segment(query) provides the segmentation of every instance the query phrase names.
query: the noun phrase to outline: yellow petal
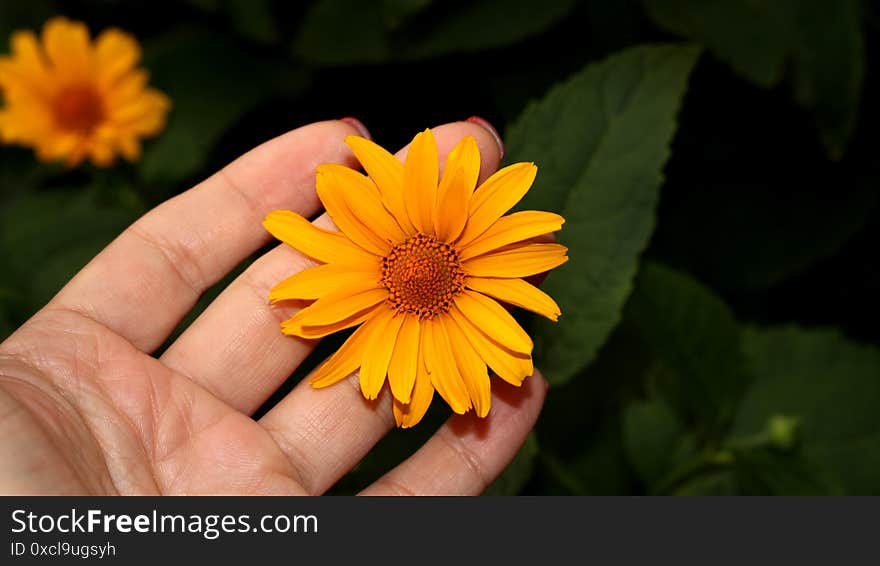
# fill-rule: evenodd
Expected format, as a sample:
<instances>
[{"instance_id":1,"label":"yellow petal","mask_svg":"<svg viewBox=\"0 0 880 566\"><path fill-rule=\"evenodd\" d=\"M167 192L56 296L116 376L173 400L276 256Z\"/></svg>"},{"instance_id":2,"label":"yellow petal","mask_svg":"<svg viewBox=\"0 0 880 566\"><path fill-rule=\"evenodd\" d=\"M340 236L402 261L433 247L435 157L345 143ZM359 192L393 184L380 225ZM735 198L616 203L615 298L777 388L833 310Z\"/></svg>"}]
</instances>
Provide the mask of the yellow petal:
<instances>
[{"instance_id":1,"label":"yellow petal","mask_svg":"<svg viewBox=\"0 0 880 566\"><path fill-rule=\"evenodd\" d=\"M420 357L419 348L420 323L417 316L407 314L401 316L405 318L397 338L393 354L388 369L388 377L391 390L395 399L404 404L410 403Z\"/></svg>"},{"instance_id":2,"label":"yellow petal","mask_svg":"<svg viewBox=\"0 0 880 566\"><path fill-rule=\"evenodd\" d=\"M528 335L510 314L494 300L474 291L466 290L456 296L454 301L459 310L477 327L482 329L500 344L513 351L524 354L530 354L533 347L532 341Z\"/></svg>"},{"instance_id":3,"label":"yellow petal","mask_svg":"<svg viewBox=\"0 0 880 566\"><path fill-rule=\"evenodd\" d=\"M487 415L491 406L491 387L486 364L475 350L465 335L459 330L457 325L449 317L445 316L439 319L445 328L458 369L467 389L476 414L481 418Z\"/></svg>"},{"instance_id":4,"label":"yellow petal","mask_svg":"<svg viewBox=\"0 0 880 566\"><path fill-rule=\"evenodd\" d=\"M479 149L474 139L469 136L460 141L449 155L447 159L442 180L438 189L438 203L434 219L437 236L442 240L448 242L454 241L461 233L467 220L469 202L479 176L480 162Z\"/></svg>"},{"instance_id":5,"label":"yellow petal","mask_svg":"<svg viewBox=\"0 0 880 566\"><path fill-rule=\"evenodd\" d=\"M139 45L133 36L116 28L109 28L102 32L95 41L95 56L97 79L99 84L105 87L109 86L121 78L135 66L141 55Z\"/></svg>"},{"instance_id":6,"label":"yellow petal","mask_svg":"<svg viewBox=\"0 0 880 566\"><path fill-rule=\"evenodd\" d=\"M320 199L338 227L356 243L365 249L383 256L387 255L393 245L403 241L407 238L394 218L384 207L375 185L363 175L349 168L334 164L326 164L317 167L317 189Z\"/></svg>"},{"instance_id":7,"label":"yellow petal","mask_svg":"<svg viewBox=\"0 0 880 566\"><path fill-rule=\"evenodd\" d=\"M344 141L351 149L380 192L383 204L395 218L404 231L409 235L415 235L416 231L409 218L404 200L403 172L404 168L403 164L383 148L371 141L358 136L347 136Z\"/></svg>"},{"instance_id":8,"label":"yellow petal","mask_svg":"<svg viewBox=\"0 0 880 566\"><path fill-rule=\"evenodd\" d=\"M338 228L353 242L368 252L381 256L386 256L391 249L391 244L380 237L352 211L345 199L338 178L326 169L318 168L316 180L317 193L327 212Z\"/></svg>"},{"instance_id":9,"label":"yellow petal","mask_svg":"<svg viewBox=\"0 0 880 566\"><path fill-rule=\"evenodd\" d=\"M537 172L537 167L532 163L517 163L501 169L487 179L474 193L470 201L469 210L469 218L461 236L458 241L459 246L463 247L482 234L497 220L508 211L527 193L533 182Z\"/></svg>"},{"instance_id":10,"label":"yellow petal","mask_svg":"<svg viewBox=\"0 0 880 566\"><path fill-rule=\"evenodd\" d=\"M125 136L121 136L118 143L120 152L126 160L133 162L140 158L141 150L141 145L139 140L134 135L129 135Z\"/></svg>"},{"instance_id":11,"label":"yellow petal","mask_svg":"<svg viewBox=\"0 0 880 566\"><path fill-rule=\"evenodd\" d=\"M360 373L360 384L362 392L365 398L371 400L376 399L384 383L400 329L405 317L397 314L392 309L384 309L376 316L367 341Z\"/></svg>"},{"instance_id":12,"label":"yellow petal","mask_svg":"<svg viewBox=\"0 0 880 566\"><path fill-rule=\"evenodd\" d=\"M370 288L370 281L377 288L381 285L378 267L369 272L363 265L359 271L358 266L352 267L345 264L324 264L301 271L287 278L272 288L269 294L269 300L274 303L279 301L296 299L301 300L317 299L345 288L350 288L362 282L365 288Z\"/></svg>"},{"instance_id":13,"label":"yellow petal","mask_svg":"<svg viewBox=\"0 0 880 566\"><path fill-rule=\"evenodd\" d=\"M88 148L88 154L94 164L99 167L107 167L113 163L115 156L115 152L112 144L104 142L103 143L93 139Z\"/></svg>"},{"instance_id":14,"label":"yellow petal","mask_svg":"<svg viewBox=\"0 0 880 566\"><path fill-rule=\"evenodd\" d=\"M44 26L42 37L46 53L55 73L66 82L88 81L92 77L94 58L88 29L83 23L71 21L61 17L51 18Z\"/></svg>"},{"instance_id":15,"label":"yellow petal","mask_svg":"<svg viewBox=\"0 0 880 566\"><path fill-rule=\"evenodd\" d=\"M524 277L545 272L562 264L568 260L566 247L558 244L525 244L505 247L470 259L462 262L462 266L467 275L483 277Z\"/></svg>"},{"instance_id":16,"label":"yellow petal","mask_svg":"<svg viewBox=\"0 0 880 566\"><path fill-rule=\"evenodd\" d=\"M462 261L507 245L560 230L565 218L554 213L539 211L521 211L499 219L480 236L462 248L459 256Z\"/></svg>"},{"instance_id":17,"label":"yellow petal","mask_svg":"<svg viewBox=\"0 0 880 566\"><path fill-rule=\"evenodd\" d=\"M123 109L128 112L126 108L136 101L138 97L142 94L146 86L149 77L147 72L141 69L136 69L126 74L115 83L112 89L107 92L105 100L105 106L109 117L114 120L120 121L132 117L119 114Z\"/></svg>"},{"instance_id":18,"label":"yellow petal","mask_svg":"<svg viewBox=\"0 0 880 566\"><path fill-rule=\"evenodd\" d=\"M455 413L463 414L471 407L470 398L466 387L458 371L444 327L436 320L429 320L421 324L422 346L425 353L425 361L432 385Z\"/></svg>"},{"instance_id":19,"label":"yellow petal","mask_svg":"<svg viewBox=\"0 0 880 566\"><path fill-rule=\"evenodd\" d=\"M354 332L333 355L328 358L308 379L314 388L321 388L331 385L352 374L360 367L365 350L366 340L370 333L370 321L367 321Z\"/></svg>"},{"instance_id":20,"label":"yellow petal","mask_svg":"<svg viewBox=\"0 0 880 566\"><path fill-rule=\"evenodd\" d=\"M427 411L433 398L434 388L431 384L431 380L424 362L420 355L417 365L417 371L415 383L413 387L410 403L405 404L395 398L393 402L393 412L397 425L403 428L409 428L420 422Z\"/></svg>"},{"instance_id":21,"label":"yellow petal","mask_svg":"<svg viewBox=\"0 0 880 566\"><path fill-rule=\"evenodd\" d=\"M299 311L290 319L282 323L282 330L285 334L298 336L304 338L318 338L363 322L388 295L387 288L361 290L356 287L343 289L330 294L326 295L309 306Z\"/></svg>"},{"instance_id":22,"label":"yellow petal","mask_svg":"<svg viewBox=\"0 0 880 566\"><path fill-rule=\"evenodd\" d=\"M501 378L515 386L520 386L524 378L532 375L533 371L531 356L513 352L505 348L485 334L483 330L477 327L462 314L455 306L448 311L451 318L479 355L488 366Z\"/></svg>"},{"instance_id":23,"label":"yellow petal","mask_svg":"<svg viewBox=\"0 0 880 566\"><path fill-rule=\"evenodd\" d=\"M145 136L153 135L164 127L166 114L171 104L170 99L162 93L154 89L147 88L117 108L111 108L109 112L109 119L118 126L130 129L135 133Z\"/></svg>"},{"instance_id":24,"label":"yellow petal","mask_svg":"<svg viewBox=\"0 0 880 566\"><path fill-rule=\"evenodd\" d=\"M302 216L292 211L277 210L269 213L263 223L264 228L275 237L308 256L325 263L340 263L368 265L371 263L375 264L379 261L376 256L368 253L353 243L340 232L332 232L315 226Z\"/></svg>"},{"instance_id":25,"label":"yellow petal","mask_svg":"<svg viewBox=\"0 0 880 566\"><path fill-rule=\"evenodd\" d=\"M445 163L443 176L438 187L438 202L450 188L452 180L450 175L456 169L460 167L464 170L464 186L469 186L468 198L473 193L479 176L481 160L478 146L473 136L466 136L460 140L447 156Z\"/></svg>"},{"instance_id":26,"label":"yellow petal","mask_svg":"<svg viewBox=\"0 0 880 566\"><path fill-rule=\"evenodd\" d=\"M17 31L10 37L11 57L0 57L0 84L8 89L18 86L37 96L48 100L57 88L56 81L50 73L37 38L33 32L27 31ZM9 93L7 92L7 103Z\"/></svg>"},{"instance_id":27,"label":"yellow petal","mask_svg":"<svg viewBox=\"0 0 880 566\"><path fill-rule=\"evenodd\" d=\"M468 277L466 287L502 301L531 311L546 317L553 321L557 321L561 311L559 307L551 297L536 287L521 279Z\"/></svg>"},{"instance_id":28,"label":"yellow petal","mask_svg":"<svg viewBox=\"0 0 880 566\"><path fill-rule=\"evenodd\" d=\"M404 166L404 200L409 217L413 225L422 232L428 234L434 234L434 210L436 206L439 169L438 153L435 140L429 128L415 136L409 147Z\"/></svg>"}]
</instances>

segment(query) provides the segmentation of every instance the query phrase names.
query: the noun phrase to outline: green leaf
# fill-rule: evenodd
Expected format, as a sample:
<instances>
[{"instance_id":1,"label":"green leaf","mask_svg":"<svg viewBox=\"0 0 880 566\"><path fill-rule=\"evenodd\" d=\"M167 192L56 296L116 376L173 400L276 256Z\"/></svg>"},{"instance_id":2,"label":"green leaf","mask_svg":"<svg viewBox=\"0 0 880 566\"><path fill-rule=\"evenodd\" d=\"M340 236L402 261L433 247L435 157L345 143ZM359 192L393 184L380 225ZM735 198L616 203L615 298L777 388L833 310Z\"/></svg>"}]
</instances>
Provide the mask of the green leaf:
<instances>
[{"instance_id":1,"label":"green leaf","mask_svg":"<svg viewBox=\"0 0 880 566\"><path fill-rule=\"evenodd\" d=\"M743 495L826 495L835 493L836 489L823 478L822 472L798 453L790 453L768 448L759 448L736 453L734 473L736 478L737 492Z\"/></svg>"},{"instance_id":2,"label":"green leaf","mask_svg":"<svg viewBox=\"0 0 880 566\"><path fill-rule=\"evenodd\" d=\"M7 309L14 322L19 324L41 307L81 268L140 214L143 210L124 194L126 190L123 186L114 200L107 200L94 188L85 190L63 189L26 195L11 205L0 210L0 254L4 259L4 268L0 276L0 286L13 291L16 296Z\"/></svg>"},{"instance_id":3,"label":"green leaf","mask_svg":"<svg viewBox=\"0 0 880 566\"><path fill-rule=\"evenodd\" d=\"M525 442L515 457L500 476L482 493L489 496L514 495L519 494L531 478L540 449L534 431L528 435Z\"/></svg>"},{"instance_id":4,"label":"green leaf","mask_svg":"<svg viewBox=\"0 0 880 566\"><path fill-rule=\"evenodd\" d=\"M636 474L645 486L650 486L659 480L672 462L682 440L683 426L673 409L664 401L656 399L636 402L629 405L622 414L622 427L624 447L629 461Z\"/></svg>"},{"instance_id":5,"label":"green leaf","mask_svg":"<svg viewBox=\"0 0 880 566\"><path fill-rule=\"evenodd\" d=\"M282 72L295 76L299 75L262 58L252 58L228 40L218 35L203 33L189 33L159 38L147 46L146 66L152 73L151 83L168 95L173 104L165 131L147 145L143 158L138 164L139 173L145 184L166 186L187 180L200 172L206 164L209 153L221 136L249 110L261 102L278 86Z\"/></svg>"},{"instance_id":6,"label":"green leaf","mask_svg":"<svg viewBox=\"0 0 880 566\"><path fill-rule=\"evenodd\" d=\"M729 64L736 72L758 85L768 87L776 84L782 79L783 67L795 40L794 23L791 18L792 0L643 0L647 13L659 26L675 34L699 41L721 60Z\"/></svg>"},{"instance_id":7,"label":"green leaf","mask_svg":"<svg viewBox=\"0 0 880 566\"><path fill-rule=\"evenodd\" d=\"M326 66L381 62L389 60L412 60L463 52L473 52L506 46L543 32L567 14L576 4L576 0L561 0L549 3L532 0L478 0L455 6L443 5L425 0L386 0L377 4L355 0L320 0L309 9L294 48L295 53L312 63Z\"/></svg>"},{"instance_id":8,"label":"green leaf","mask_svg":"<svg viewBox=\"0 0 880 566\"><path fill-rule=\"evenodd\" d=\"M424 10L431 4L433 0L381 0L382 9L388 29L392 30L398 28L406 22Z\"/></svg>"},{"instance_id":9,"label":"green leaf","mask_svg":"<svg viewBox=\"0 0 880 566\"><path fill-rule=\"evenodd\" d=\"M566 15L577 3L573 0L558 0L551 2L540 2L536 0L478 0L466 3L462 9L453 11L446 18L442 18L407 49L398 52L403 59L416 59L462 52L472 52L501 47L515 43L546 30Z\"/></svg>"},{"instance_id":10,"label":"green leaf","mask_svg":"<svg viewBox=\"0 0 880 566\"><path fill-rule=\"evenodd\" d=\"M865 70L861 7L860 0L644 0L648 14L659 26L671 32L700 42L743 77L764 88L777 86L783 78L786 65L793 61L796 75L796 101L813 112L822 139L832 158L840 158L854 127Z\"/></svg>"},{"instance_id":11,"label":"green leaf","mask_svg":"<svg viewBox=\"0 0 880 566\"><path fill-rule=\"evenodd\" d=\"M880 494L877 479L880 475L880 411L880 349L853 343L831 329L807 330L792 326L767 329L748 329L744 336L745 351L755 379L741 404L732 429L735 436L758 435L772 416L781 414L798 419L800 423L798 435L801 453L806 461L822 470L831 483L841 486L844 492L852 494Z\"/></svg>"},{"instance_id":12,"label":"green leaf","mask_svg":"<svg viewBox=\"0 0 880 566\"><path fill-rule=\"evenodd\" d=\"M357 0L318 0L305 15L301 30L295 43L294 50L297 55L314 64L327 66L379 62L388 58L390 54L387 25L380 10L374 4Z\"/></svg>"},{"instance_id":13,"label":"green leaf","mask_svg":"<svg viewBox=\"0 0 880 566\"><path fill-rule=\"evenodd\" d=\"M692 47L659 45L634 47L589 66L550 91L543 99L529 106L507 132L508 162L535 161L539 167L537 180L520 207L562 212L567 220L557 239L569 247L571 261L551 274L543 286L560 304L563 314L558 324L539 322L535 327L536 354L547 377L553 385L563 383L588 364L619 320L621 309L630 291L638 258L653 231L655 208L678 112L698 50Z\"/></svg>"},{"instance_id":14,"label":"green leaf","mask_svg":"<svg viewBox=\"0 0 880 566\"><path fill-rule=\"evenodd\" d=\"M824 2L810 1L798 3L798 41L795 55L796 101L813 112L821 137L832 158L840 159L855 127L865 72L865 59L861 12L861 3L857 0L828 0Z\"/></svg>"},{"instance_id":15,"label":"green leaf","mask_svg":"<svg viewBox=\"0 0 880 566\"><path fill-rule=\"evenodd\" d=\"M710 436L721 432L733 415L737 404L748 383L748 373L741 350L741 329L733 313L726 304L700 283L684 274L652 262L646 262L640 271L635 290L627 306L627 317L641 332L643 337L665 364L672 370L672 378L663 384L682 412L702 423Z\"/></svg>"}]
</instances>

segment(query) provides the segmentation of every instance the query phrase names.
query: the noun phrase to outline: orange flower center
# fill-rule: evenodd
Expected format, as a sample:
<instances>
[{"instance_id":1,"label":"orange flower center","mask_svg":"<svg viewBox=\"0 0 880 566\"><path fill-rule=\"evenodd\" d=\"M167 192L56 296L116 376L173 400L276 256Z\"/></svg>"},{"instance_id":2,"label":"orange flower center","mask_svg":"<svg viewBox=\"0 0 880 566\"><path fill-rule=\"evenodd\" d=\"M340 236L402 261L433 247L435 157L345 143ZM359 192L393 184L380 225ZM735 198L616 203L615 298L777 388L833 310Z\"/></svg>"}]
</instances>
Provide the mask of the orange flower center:
<instances>
[{"instance_id":1,"label":"orange flower center","mask_svg":"<svg viewBox=\"0 0 880 566\"><path fill-rule=\"evenodd\" d=\"M104 110L101 98L91 86L70 86L61 91L54 100L53 109L56 124L61 129L82 134L89 134L104 118Z\"/></svg>"},{"instance_id":2,"label":"orange flower center","mask_svg":"<svg viewBox=\"0 0 880 566\"><path fill-rule=\"evenodd\" d=\"M437 315L448 311L455 296L465 288L465 274L460 263L457 251L450 245L426 234L419 234L394 247L382 261L382 282L389 291L388 305L399 312L406 312L416 314L421 318L432 318Z\"/></svg>"}]
</instances>

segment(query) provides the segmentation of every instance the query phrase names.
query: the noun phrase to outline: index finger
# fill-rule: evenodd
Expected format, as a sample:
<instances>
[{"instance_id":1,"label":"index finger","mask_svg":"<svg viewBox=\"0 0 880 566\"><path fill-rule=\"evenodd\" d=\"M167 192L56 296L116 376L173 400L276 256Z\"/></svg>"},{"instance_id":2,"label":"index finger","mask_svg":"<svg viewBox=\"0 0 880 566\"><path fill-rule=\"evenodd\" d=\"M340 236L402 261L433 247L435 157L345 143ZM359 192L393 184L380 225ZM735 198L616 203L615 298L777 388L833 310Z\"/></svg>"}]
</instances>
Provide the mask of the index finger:
<instances>
[{"instance_id":1,"label":"index finger","mask_svg":"<svg viewBox=\"0 0 880 566\"><path fill-rule=\"evenodd\" d=\"M204 291L250 254L270 240L260 222L267 213L275 208L289 208L309 217L317 211L320 204L314 191L314 169L318 164L331 162L353 165L355 160L343 140L348 135L361 133L352 124L342 121L325 121L304 126L265 143L241 157L202 183L155 208L129 227L72 279L46 307L73 310L94 319L126 338L142 351L150 352L161 344Z\"/></svg>"}]
</instances>

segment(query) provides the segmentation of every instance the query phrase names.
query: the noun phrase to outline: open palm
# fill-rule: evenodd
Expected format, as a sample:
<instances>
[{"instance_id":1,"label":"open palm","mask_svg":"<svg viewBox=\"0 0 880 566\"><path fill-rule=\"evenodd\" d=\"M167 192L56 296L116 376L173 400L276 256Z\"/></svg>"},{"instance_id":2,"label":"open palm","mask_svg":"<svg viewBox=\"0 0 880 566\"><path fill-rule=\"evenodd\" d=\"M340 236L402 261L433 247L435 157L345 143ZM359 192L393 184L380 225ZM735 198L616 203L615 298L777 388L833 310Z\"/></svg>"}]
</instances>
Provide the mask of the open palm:
<instances>
[{"instance_id":1,"label":"open palm","mask_svg":"<svg viewBox=\"0 0 880 566\"><path fill-rule=\"evenodd\" d=\"M310 216L320 211L314 188L314 168L326 162L356 165L343 137L357 132L347 122L331 121L307 125L260 146L196 187L157 207L126 230L58 293L52 301L0 346L0 493L181 493L320 494L357 463L394 424L387 391L375 403L362 399L355 377L328 389L314 390L304 381L257 422L251 416L313 349L315 343L283 336L277 325L297 307L270 306L266 296L273 285L312 262L283 244L263 256L238 277L158 359L150 355L166 339L204 291L270 239L259 223L269 211L283 207ZM478 493L508 464L534 423L544 399L545 383L536 373L519 390L495 380L491 415L482 421L469 415L454 416L417 452L367 489L366 494ZM483 159L481 180L498 168L499 148L489 132L473 123L459 122L434 128L442 158L465 134L476 137Z\"/></svg>"}]
</instances>

